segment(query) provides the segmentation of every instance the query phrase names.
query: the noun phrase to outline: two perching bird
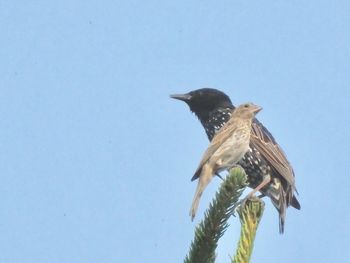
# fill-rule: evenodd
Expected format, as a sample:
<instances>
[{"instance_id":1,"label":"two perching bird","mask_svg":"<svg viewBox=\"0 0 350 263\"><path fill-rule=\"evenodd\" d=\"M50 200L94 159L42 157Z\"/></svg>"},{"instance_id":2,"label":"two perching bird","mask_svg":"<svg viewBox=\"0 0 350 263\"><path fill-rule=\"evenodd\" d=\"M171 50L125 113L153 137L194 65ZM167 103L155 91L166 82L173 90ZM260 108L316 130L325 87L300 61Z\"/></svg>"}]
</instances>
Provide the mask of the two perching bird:
<instances>
[{"instance_id":1,"label":"two perching bird","mask_svg":"<svg viewBox=\"0 0 350 263\"><path fill-rule=\"evenodd\" d=\"M225 169L229 169L237 163L245 170L248 178L249 187L254 189L250 194L260 191L262 195L269 197L279 213L279 231L283 233L287 206L292 206L297 209L300 209L300 205L294 194L296 190L293 170L284 153L271 134L254 116L261 108L252 104L244 104L236 108L232 105L230 98L224 93L218 90L206 88L192 91L186 94L171 95L172 98L181 100L187 103L193 113L194 112L201 122L211 142L192 180L199 178L198 185L191 209L191 213L192 219L195 215L201 194L214 175Z\"/></svg>"}]
</instances>

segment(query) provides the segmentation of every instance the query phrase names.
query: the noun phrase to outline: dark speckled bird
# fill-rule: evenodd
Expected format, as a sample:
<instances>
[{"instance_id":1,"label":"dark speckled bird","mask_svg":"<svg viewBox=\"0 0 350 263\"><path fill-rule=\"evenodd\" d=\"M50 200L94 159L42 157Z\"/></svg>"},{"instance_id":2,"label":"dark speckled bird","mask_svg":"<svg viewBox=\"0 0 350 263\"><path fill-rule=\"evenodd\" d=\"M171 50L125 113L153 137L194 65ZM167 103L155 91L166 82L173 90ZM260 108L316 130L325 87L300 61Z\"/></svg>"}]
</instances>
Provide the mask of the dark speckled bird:
<instances>
[{"instance_id":1,"label":"dark speckled bird","mask_svg":"<svg viewBox=\"0 0 350 263\"><path fill-rule=\"evenodd\" d=\"M229 169L238 163L249 149L250 136L251 132L252 121L256 113L258 113L262 108L251 103L246 103L236 108L231 115L231 117L226 123L216 134L211 141L208 148L204 154L198 167L193 177L194 178L199 178L198 184L192 204L190 213L192 220L195 216L199 203L200 198L204 190L214 176L222 170Z\"/></svg>"},{"instance_id":2,"label":"dark speckled bird","mask_svg":"<svg viewBox=\"0 0 350 263\"><path fill-rule=\"evenodd\" d=\"M263 196L268 196L279 213L279 227L280 233L284 233L284 227L287 207L291 206L300 210L300 205L295 196L296 190L294 172L285 154L272 135L255 117L252 124L249 148L247 152L238 164L245 170L248 178L249 187L259 190ZM230 118L233 109L235 109L229 97L224 93L215 89L204 88L204 89L195 90L185 94L181 94L171 95L172 98L186 102L192 112L194 112L202 124L210 141L212 140L214 136L225 124ZM192 181L198 178L193 176Z\"/></svg>"}]
</instances>

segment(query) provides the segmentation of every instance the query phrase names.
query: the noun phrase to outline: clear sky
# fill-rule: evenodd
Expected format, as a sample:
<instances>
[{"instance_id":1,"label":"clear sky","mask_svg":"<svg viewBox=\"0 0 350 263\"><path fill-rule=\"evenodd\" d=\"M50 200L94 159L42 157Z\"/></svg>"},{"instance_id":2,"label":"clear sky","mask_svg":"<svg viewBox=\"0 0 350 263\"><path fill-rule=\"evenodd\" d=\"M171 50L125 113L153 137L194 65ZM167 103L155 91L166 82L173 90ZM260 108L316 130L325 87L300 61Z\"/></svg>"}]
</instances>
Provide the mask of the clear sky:
<instances>
[{"instance_id":1,"label":"clear sky","mask_svg":"<svg viewBox=\"0 0 350 263\"><path fill-rule=\"evenodd\" d=\"M264 107L258 117L270 130L284 149L294 167L302 211L288 209L284 236L278 234L278 214L267 199L266 210L257 234L252 262L341 262L350 257L349 203L350 199L349 122L350 76L350 2L345 0L266 1L153 1L41 1L2 0L0 7L0 263L137 262L164 263L181 262L188 251L195 227L221 181L216 178L203 195L197 218L193 224L188 214L196 182L189 182L208 143L199 122L184 103L170 99L168 94L185 92L204 87L218 88L227 93L235 104L251 101ZM231 225L218 246L218 262L228 262L235 249L240 228L237 218L232 218Z\"/></svg>"}]
</instances>

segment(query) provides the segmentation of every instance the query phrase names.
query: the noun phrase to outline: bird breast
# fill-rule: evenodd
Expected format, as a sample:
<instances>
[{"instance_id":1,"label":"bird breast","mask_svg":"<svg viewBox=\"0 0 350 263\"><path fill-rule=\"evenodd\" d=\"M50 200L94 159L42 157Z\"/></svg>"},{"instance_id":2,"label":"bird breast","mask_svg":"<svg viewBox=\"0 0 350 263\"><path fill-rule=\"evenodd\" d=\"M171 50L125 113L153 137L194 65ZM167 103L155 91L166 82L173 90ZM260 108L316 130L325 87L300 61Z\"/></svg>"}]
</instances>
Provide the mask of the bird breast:
<instances>
[{"instance_id":1,"label":"bird breast","mask_svg":"<svg viewBox=\"0 0 350 263\"><path fill-rule=\"evenodd\" d=\"M219 148L214 154L212 160L216 160L216 167L220 167L219 170L221 171L232 167L240 161L244 155L249 149L250 131L249 129L237 129Z\"/></svg>"}]
</instances>

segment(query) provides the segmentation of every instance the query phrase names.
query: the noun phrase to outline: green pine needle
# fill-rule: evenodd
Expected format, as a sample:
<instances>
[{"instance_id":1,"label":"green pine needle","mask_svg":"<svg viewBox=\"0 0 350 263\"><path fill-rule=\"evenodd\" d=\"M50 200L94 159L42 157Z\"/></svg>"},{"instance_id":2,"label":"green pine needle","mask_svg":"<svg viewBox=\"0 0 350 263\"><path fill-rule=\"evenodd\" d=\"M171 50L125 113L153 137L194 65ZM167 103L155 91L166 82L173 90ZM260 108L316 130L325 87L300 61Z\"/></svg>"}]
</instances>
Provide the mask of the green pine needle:
<instances>
[{"instance_id":1,"label":"green pine needle","mask_svg":"<svg viewBox=\"0 0 350 263\"><path fill-rule=\"evenodd\" d=\"M256 233L258 226L263 214L264 208L264 203L257 197L249 199L245 202L239 207L238 212L241 224L241 234L237 249L236 254L232 260L232 263L248 263L250 259L253 249L254 241Z\"/></svg>"},{"instance_id":2,"label":"green pine needle","mask_svg":"<svg viewBox=\"0 0 350 263\"><path fill-rule=\"evenodd\" d=\"M233 168L230 173L221 185L213 200L205 214L205 217L196 228L195 233L195 237L191 244L190 250L184 261L186 263L210 263L215 262L216 255L215 252L218 241L222 236L228 227L227 221L233 213L237 202L247 184L246 180L246 176L243 170L239 168Z\"/></svg>"}]
</instances>

